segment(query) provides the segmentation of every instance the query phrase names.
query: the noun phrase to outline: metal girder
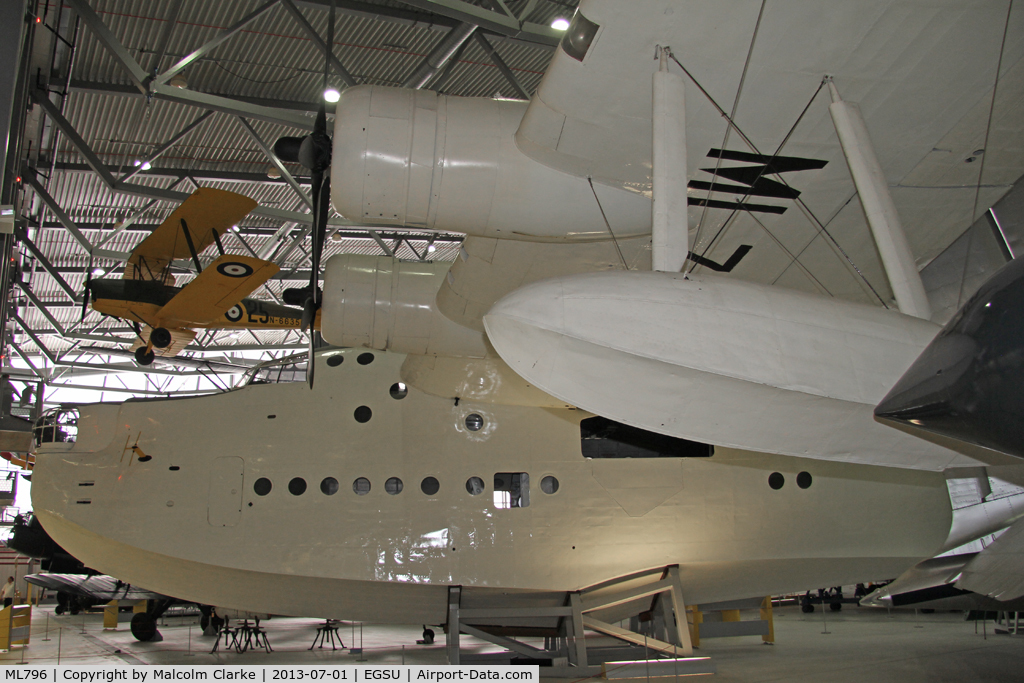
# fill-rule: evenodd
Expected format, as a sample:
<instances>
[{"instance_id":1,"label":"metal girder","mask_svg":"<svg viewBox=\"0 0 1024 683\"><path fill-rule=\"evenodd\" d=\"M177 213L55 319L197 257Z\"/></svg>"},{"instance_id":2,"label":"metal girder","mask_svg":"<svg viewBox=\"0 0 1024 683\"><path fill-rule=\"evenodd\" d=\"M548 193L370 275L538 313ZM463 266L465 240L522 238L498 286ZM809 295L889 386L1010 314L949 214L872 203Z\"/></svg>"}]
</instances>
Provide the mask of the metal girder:
<instances>
[{"instance_id":1,"label":"metal girder","mask_svg":"<svg viewBox=\"0 0 1024 683\"><path fill-rule=\"evenodd\" d=\"M231 26L221 31L216 37L183 58L152 80L153 83L160 84L166 83L169 79L195 61L199 59L239 32L243 28L279 2L279 0L271 0L258 7Z\"/></svg>"},{"instance_id":2,"label":"metal girder","mask_svg":"<svg viewBox=\"0 0 1024 683\"><path fill-rule=\"evenodd\" d=\"M36 259L54 279L63 291L74 300L78 299L75 292L59 273L53 265L31 240L26 231L17 225L14 230L15 235L21 243L25 245Z\"/></svg>"},{"instance_id":3,"label":"metal girder","mask_svg":"<svg viewBox=\"0 0 1024 683\"><path fill-rule=\"evenodd\" d=\"M26 334L30 337L40 350L40 351L52 364L56 364L56 357L45 345L37 335L17 313L12 311L11 316L19 325Z\"/></svg>"},{"instance_id":4,"label":"metal girder","mask_svg":"<svg viewBox=\"0 0 1024 683\"><path fill-rule=\"evenodd\" d=\"M161 391L138 389L134 389L115 387L105 387L97 386L47 382L46 386L54 389L63 388L82 390L89 390L101 392L124 393L165 397L174 396L183 396L206 395L219 393L223 393L223 389L178 390L174 391Z\"/></svg>"},{"instance_id":5,"label":"metal girder","mask_svg":"<svg viewBox=\"0 0 1024 683\"><path fill-rule=\"evenodd\" d=\"M463 0L399 0L404 4L440 14L460 21L474 24L495 33L550 46L557 46L564 32L539 24L519 21L508 14L493 11L481 6L471 4Z\"/></svg>"},{"instance_id":6,"label":"metal girder","mask_svg":"<svg viewBox=\"0 0 1024 683\"><path fill-rule=\"evenodd\" d=\"M493 63L523 99L529 100L530 96L510 68L499 55L483 34L478 31L474 35L475 39Z\"/></svg>"},{"instance_id":7,"label":"metal girder","mask_svg":"<svg viewBox=\"0 0 1024 683\"><path fill-rule=\"evenodd\" d=\"M21 290L58 332L63 336L67 335L64 328L48 310L47 306L38 298L27 284L19 281L18 285Z\"/></svg>"},{"instance_id":8,"label":"metal girder","mask_svg":"<svg viewBox=\"0 0 1024 683\"><path fill-rule=\"evenodd\" d=\"M171 7L162 29L158 43L150 69L151 74L155 74L166 52L169 42L170 36L176 24L178 15L180 11L182 0L171 0Z\"/></svg>"},{"instance_id":9,"label":"metal girder","mask_svg":"<svg viewBox=\"0 0 1024 683\"><path fill-rule=\"evenodd\" d=\"M70 232L87 253L92 254L93 246L53 197L49 194L38 180L34 169L24 168L22 174L23 180L30 185L43 202L54 214L62 225Z\"/></svg>"},{"instance_id":10,"label":"metal girder","mask_svg":"<svg viewBox=\"0 0 1024 683\"><path fill-rule=\"evenodd\" d=\"M250 105L267 108L273 111L279 110L284 113L298 113L303 114L303 122L309 121L302 127L311 129L313 119L318 109L318 103L312 102L300 102L280 100L270 98L235 95L230 98L223 98L231 100L234 104ZM133 98L143 98L147 96L128 85L79 80L71 80L68 86L70 91L75 92ZM294 121L288 120L273 121L273 122L291 126L295 125ZM333 114L333 105L328 105L328 114ZM200 92L195 90L182 90L182 92ZM221 97L216 95L208 94L212 97ZM250 118L258 118L251 115Z\"/></svg>"},{"instance_id":11,"label":"metal girder","mask_svg":"<svg viewBox=\"0 0 1024 683\"><path fill-rule=\"evenodd\" d=\"M312 210L312 204L311 200L281 161L265 143L256 131L244 117L239 116L237 118L249 135L268 159L277 169L303 202Z\"/></svg>"},{"instance_id":12,"label":"metal girder","mask_svg":"<svg viewBox=\"0 0 1024 683\"><path fill-rule=\"evenodd\" d=\"M59 109L51 102L45 92L33 90L31 94L32 99L43 108L49 117L76 148L86 161L109 187L113 187L116 181L91 148L61 113Z\"/></svg>"},{"instance_id":13,"label":"metal girder","mask_svg":"<svg viewBox=\"0 0 1024 683\"><path fill-rule=\"evenodd\" d=\"M311 131L313 127L312 116L307 117L296 112L217 95L179 88L164 84L152 83L150 89L154 96L160 99L199 107L233 115L251 118Z\"/></svg>"},{"instance_id":14,"label":"metal girder","mask_svg":"<svg viewBox=\"0 0 1024 683\"><path fill-rule=\"evenodd\" d=\"M282 185L286 183L284 179L270 178L264 173L254 173L231 171L195 169L188 169L161 167L152 167L144 172L146 177L160 177L175 178L179 182L188 179L193 179L224 182L253 183L261 183ZM55 171L71 173L92 172L92 168L85 164L57 162L54 166ZM309 184L311 180L306 176L297 176L293 175L300 185ZM111 165L107 165L108 170L117 171L118 167Z\"/></svg>"},{"instance_id":15,"label":"metal girder","mask_svg":"<svg viewBox=\"0 0 1024 683\"><path fill-rule=\"evenodd\" d=\"M215 112L211 110L206 112L169 139L169 140L152 153L144 157L144 162L150 162L158 158L162 155L193 130L213 115ZM119 178L117 182L124 182L144 170L143 167L145 163L140 164Z\"/></svg>"},{"instance_id":16,"label":"metal girder","mask_svg":"<svg viewBox=\"0 0 1024 683\"><path fill-rule=\"evenodd\" d=\"M241 363L236 364L175 356L171 357L155 356L153 361L162 365L175 365L210 370L215 372L240 373L245 372L261 362L249 359L240 359ZM126 349L116 348L109 349L100 347L80 347L74 350L83 355L130 357L134 359L134 352Z\"/></svg>"},{"instance_id":17,"label":"metal girder","mask_svg":"<svg viewBox=\"0 0 1024 683\"><path fill-rule=\"evenodd\" d=\"M390 257L394 257L394 252L382 239L376 231L371 229L367 231L369 234L381 248L384 252L386 256Z\"/></svg>"},{"instance_id":18,"label":"metal girder","mask_svg":"<svg viewBox=\"0 0 1024 683\"><path fill-rule=\"evenodd\" d=\"M116 38L99 16L95 12L86 0L67 0L68 4L72 6L101 43L122 67L141 92L145 93L147 89L146 84L147 74L121 43Z\"/></svg>"},{"instance_id":19,"label":"metal girder","mask_svg":"<svg viewBox=\"0 0 1024 683\"><path fill-rule=\"evenodd\" d=\"M293 17L324 55L328 57L331 65L334 70L349 87L356 86L358 82L341 63L339 59L333 54L333 49L329 50L326 43L313 28L291 0L281 0L283 6Z\"/></svg>"},{"instance_id":20,"label":"metal girder","mask_svg":"<svg viewBox=\"0 0 1024 683\"><path fill-rule=\"evenodd\" d=\"M473 23L463 22L451 30L424 59L415 70L403 83L403 87L420 89L425 86L430 80L450 59L477 29L477 25Z\"/></svg>"}]
</instances>

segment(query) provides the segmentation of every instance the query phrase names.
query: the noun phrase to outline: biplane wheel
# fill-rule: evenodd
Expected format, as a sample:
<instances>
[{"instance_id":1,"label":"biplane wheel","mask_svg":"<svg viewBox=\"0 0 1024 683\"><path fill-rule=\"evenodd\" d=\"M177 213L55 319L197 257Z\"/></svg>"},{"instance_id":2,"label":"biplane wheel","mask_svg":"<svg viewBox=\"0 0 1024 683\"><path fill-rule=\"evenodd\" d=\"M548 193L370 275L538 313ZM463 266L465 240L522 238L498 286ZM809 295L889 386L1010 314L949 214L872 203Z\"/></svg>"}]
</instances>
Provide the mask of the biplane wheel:
<instances>
[{"instance_id":1,"label":"biplane wheel","mask_svg":"<svg viewBox=\"0 0 1024 683\"><path fill-rule=\"evenodd\" d=\"M152 363L155 357L155 353L151 350L147 351L146 347L140 347L135 350L135 358L139 365L148 365Z\"/></svg>"},{"instance_id":2,"label":"biplane wheel","mask_svg":"<svg viewBox=\"0 0 1024 683\"><path fill-rule=\"evenodd\" d=\"M139 641L148 641L153 639L157 631L156 620L150 615L144 612L135 614L131 619L130 628L133 637Z\"/></svg>"},{"instance_id":3,"label":"biplane wheel","mask_svg":"<svg viewBox=\"0 0 1024 683\"><path fill-rule=\"evenodd\" d=\"M172 334L165 328L159 327L151 331L150 340L153 346L159 348L166 348L172 343Z\"/></svg>"}]
</instances>

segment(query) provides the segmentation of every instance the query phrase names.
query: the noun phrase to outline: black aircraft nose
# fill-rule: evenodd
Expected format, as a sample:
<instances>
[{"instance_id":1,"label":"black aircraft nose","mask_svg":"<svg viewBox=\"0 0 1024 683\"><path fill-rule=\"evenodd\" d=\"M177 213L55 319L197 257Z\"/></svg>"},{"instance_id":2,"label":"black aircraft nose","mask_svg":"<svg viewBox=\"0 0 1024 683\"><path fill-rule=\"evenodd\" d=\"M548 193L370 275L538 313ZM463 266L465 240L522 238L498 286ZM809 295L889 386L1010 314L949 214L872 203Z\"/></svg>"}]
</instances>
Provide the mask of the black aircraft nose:
<instances>
[{"instance_id":1,"label":"black aircraft nose","mask_svg":"<svg viewBox=\"0 0 1024 683\"><path fill-rule=\"evenodd\" d=\"M1024 264L1023 260L1010 262L996 273L957 313L923 352L875 409L875 417L1024 458Z\"/></svg>"}]
</instances>

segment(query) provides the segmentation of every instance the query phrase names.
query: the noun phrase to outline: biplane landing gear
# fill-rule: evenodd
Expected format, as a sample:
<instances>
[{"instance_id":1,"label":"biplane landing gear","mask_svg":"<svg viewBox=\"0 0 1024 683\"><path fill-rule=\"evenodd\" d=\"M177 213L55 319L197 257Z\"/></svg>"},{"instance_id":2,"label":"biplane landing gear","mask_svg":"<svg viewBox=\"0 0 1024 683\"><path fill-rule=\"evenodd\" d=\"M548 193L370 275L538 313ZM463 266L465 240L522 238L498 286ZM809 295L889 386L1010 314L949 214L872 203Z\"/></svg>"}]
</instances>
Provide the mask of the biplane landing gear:
<instances>
[{"instance_id":1,"label":"biplane landing gear","mask_svg":"<svg viewBox=\"0 0 1024 683\"><path fill-rule=\"evenodd\" d=\"M135 358L138 364L143 365L148 365L152 363L155 357L155 353L148 347L140 347L135 350Z\"/></svg>"},{"instance_id":2,"label":"biplane landing gear","mask_svg":"<svg viewBox=\"0 0 1024 683\"><path fill-rule=\"evenodd\" d=\"M158 327L153 329L150 335L150 341L153 347L164 349L168 347L172 341L172 335L166 328Z\"/></svg>"}]
</instances>

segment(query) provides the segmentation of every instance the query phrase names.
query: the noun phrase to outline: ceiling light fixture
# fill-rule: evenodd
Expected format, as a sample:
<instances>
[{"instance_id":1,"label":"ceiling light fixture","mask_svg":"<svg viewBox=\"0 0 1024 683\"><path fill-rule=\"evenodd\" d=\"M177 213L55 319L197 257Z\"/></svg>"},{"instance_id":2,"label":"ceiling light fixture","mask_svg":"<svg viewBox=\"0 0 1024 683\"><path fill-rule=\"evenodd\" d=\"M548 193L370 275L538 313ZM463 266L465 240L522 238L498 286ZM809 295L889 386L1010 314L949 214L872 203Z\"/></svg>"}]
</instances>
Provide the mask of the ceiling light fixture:
<instances>
[{"instance_id":1,"label":"ceiling light fixture","mask_svg":"<svg viewBox=\"0 0 1024 683\"><path fill-rule=\"evenodd\" d=\"M336 88L331 87L326 89L323 93L323 97L326 102L331 103L337 103L340 99L340 93Z\"/></svg>"},{"instance_id":2,"label":"ceiling light fixture","mask_svg":"<svg viewBox=\"0 0 1024 683\"><path fill-rule=\"evenodd\" d=\"M568 20L563 17L556 17L550 25L553 29L557 30L562 31L566 30L570 24L569 20Z\"/></svg>"},{"instance_id":3,"label":"ceiling light fixture","mask_svg":"<svg viewBox=\"0 0 1024 683\"><path fill-rule=\"evenodd\" d=\"M170 86L182 89L188 88L188 83L186 79L183 75L179 73L172 77L168 83Z\"/></svg>"},{"instance_id":4,"label":"ceiling light fixture","mask_svg":"<svg viewBox=\"0 0 1024 683\"><path fill-rule=\"evenodd\" d=\"M268 178L275 179L281 178L281 172L277 167L273 166L269 166L267 169L266 174Z\"/></svg>"},{"instance_id":5,"label":"ceiling light fixture","mask_svg":"<svg viewBox=\"0 0 1024 683\"><path fill-rule=\"evenodd\" d=\"M99 267L95 268L91 271L94 276L100 277L104 276L107 272L102 268L97 268Z\"/></svg>"}]
</instances>

